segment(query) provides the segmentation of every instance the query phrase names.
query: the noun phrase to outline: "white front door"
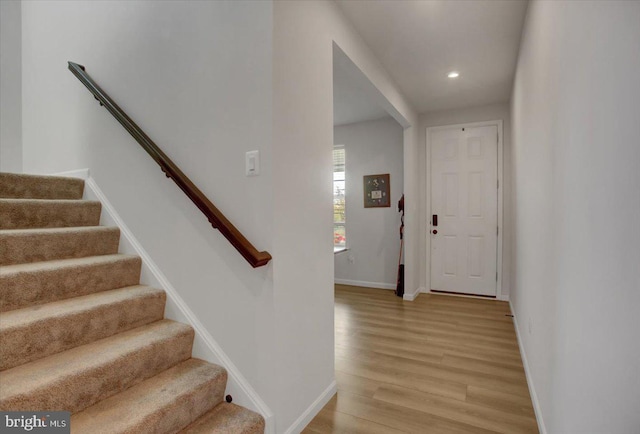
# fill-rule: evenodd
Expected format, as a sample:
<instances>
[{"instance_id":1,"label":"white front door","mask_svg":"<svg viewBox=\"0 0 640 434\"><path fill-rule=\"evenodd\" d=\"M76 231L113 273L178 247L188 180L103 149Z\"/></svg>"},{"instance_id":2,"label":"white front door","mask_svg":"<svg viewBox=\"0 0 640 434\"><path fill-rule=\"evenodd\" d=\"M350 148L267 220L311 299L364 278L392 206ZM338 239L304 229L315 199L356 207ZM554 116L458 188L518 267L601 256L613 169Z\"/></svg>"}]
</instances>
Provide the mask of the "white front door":
<instances>
[{"instance_id":1,"label":"white front door","mask_svg":"<svg viewBox=\"0 0 640 434\"><path fill-rule=\"evenodd\" d=\"M430 231L431 243L431 290L479 295L496 296L497 284L498 174L498 138L497 125L487 126L430 130L431 158L431 223Z\"/></svg>"}]
</instances>

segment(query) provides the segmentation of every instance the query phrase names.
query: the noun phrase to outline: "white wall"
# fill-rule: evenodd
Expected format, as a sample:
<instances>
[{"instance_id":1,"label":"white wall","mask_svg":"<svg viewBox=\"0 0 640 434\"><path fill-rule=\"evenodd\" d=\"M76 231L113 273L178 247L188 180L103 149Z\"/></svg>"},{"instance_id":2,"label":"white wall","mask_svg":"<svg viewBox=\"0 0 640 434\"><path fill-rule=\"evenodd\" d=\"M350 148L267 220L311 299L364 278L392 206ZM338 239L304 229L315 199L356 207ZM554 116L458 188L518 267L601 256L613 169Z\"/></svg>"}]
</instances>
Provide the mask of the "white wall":
<instances>
[{"instance_id":1,"label":"white wall","mask_svg":"<svg viewBox=\"0 0 640 434\"><path fill-rule=\"evenodd\" d=\"M637 433L640 425L640 253L640 147L638 126L640 119L640 49L640 2L568 2L534 2L530 4L519 57L512 99L513 142L514 268L511 297L544 427L548 433Z\"/></svg>"},{"instance_id":2,"label":"white wall","mask_svg":"<svg viewBox=\"0 0 640 434\"><path fill-rule=\"evenodd\" d=\"M21 54L21 2L17 0L2 0L0 4L0 147L0 171L18 173L22 171L22 128L21 71L22 67Z\"/></svg>"},{"instance_id":3,"label":"white wall","mask_svg":"<svg viewBox=\"0 0 640 434\"><path fill-rule=\"evenodd\" d=\"M294 394L294 390L277 386L272 380L274 348L272 266L253 270L177 187L165 177L156 164L67 69L67 60L83 63L94 78L259 249L273 250L273 226L271 146L272 118L272 5L268 2L252 2L40 1L23 3L23 74L24 168L26 172L53 173L87 167L123 219L193 311L272 409L280 394ZM244 177L244 152L253 149L262 151L261 177Z\"/></svg>"},{"instance_id":4,"label":"white wall","mask_svg":"<svg viewBox=\"0 0 640 434\"><path fill-rule=\"evenodd\" d=\"M400 214L397 209L397 203L403 193L403 128L393 119L389 118L334 127L334 143L344 145L346 154L346 225L347 243L349 250L335 255L335 276L336 282L365 286L396 288L400 242L399 238ZM390 208L364 208L363 199L363 175L390 173Z\"/></svg>"},{"instance_id":5,"label":"white wall","mask_svg":"<svg viewBox=\"0 0 640 434\"><path fill-rule=\"evenodd\" d=\"M428 291L427 284L430 260L429 255L430 250L428 232L430 228L430 217L427 213L426 206L426 199L427 195L426 182L429 171L426 167L426 128L430 127L497 120L503 120L503 156L504 160L503 169L503 257L502 280L502 293L504 297L509 297L511 261L511 235L512 231L511 198L511 172L509 162L511 158L511 127L509 107L507 103L461 109L426 113L420 116L420 126L419 130L420 138L420 151L418 160L420 165L420 221L424 224L420 225L420 286Z\"/></svg>"},{"instance_id":6,"label":"white wall","mask_svg":"<svg viewBox=\"0 0 640 434\"><path fill-rule=\"evenodd\" d=\"M334 268L332 248L332 169L333 123L332 61L334 41L380 91L398 112L413 125L417 124L415 114L395 85L360 38L332 1L283 2L274 2L274 133L273 148L274 208L280 212L274 222L274 264L276 327L279 349L273 375L283 390L296 390L279 403L275 413L282 416L278 423L279 429L289 427L303 411L309 408L311 417L319 408L310 406L332 383L334 378L333 359L333 288ZM415 147L416 143L412 140L404 143L406 147Z\"/></svg>"}]
</instances>

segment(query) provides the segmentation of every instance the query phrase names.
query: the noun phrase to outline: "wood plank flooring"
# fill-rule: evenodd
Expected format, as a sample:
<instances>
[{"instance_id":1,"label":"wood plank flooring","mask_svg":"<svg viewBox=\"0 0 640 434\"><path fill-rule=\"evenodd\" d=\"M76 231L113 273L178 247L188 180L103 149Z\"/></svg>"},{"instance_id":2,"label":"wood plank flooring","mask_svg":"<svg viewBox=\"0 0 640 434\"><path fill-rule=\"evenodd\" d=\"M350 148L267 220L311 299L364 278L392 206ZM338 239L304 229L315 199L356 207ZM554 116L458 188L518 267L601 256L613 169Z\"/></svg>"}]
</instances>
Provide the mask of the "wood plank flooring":
<instances>
[{"instance_id":1,"label":"wood plank flooring","mask_svg":"<svg viewBox=\"0 0 640 434\"><path fill-rule=\"evenodd\" d=\"M537 433L538 429L532 406L512 320L508 303L492 300L483 300L422 293L414 302L404 302L391 291L336 285L335 300L335 358L338 393L305 428L304 433L361 433L365 434L388 433Z\"/></svg>"}]
</instances>

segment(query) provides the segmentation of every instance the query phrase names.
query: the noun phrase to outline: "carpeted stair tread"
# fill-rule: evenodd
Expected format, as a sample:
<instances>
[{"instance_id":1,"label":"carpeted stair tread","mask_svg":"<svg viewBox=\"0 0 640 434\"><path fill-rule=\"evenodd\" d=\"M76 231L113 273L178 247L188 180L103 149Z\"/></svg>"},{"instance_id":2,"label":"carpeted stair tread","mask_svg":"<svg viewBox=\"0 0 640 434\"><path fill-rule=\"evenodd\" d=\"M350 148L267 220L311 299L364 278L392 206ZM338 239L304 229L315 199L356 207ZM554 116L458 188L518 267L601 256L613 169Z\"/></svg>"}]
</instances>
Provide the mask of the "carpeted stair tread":
<instances>
[{"instance_id":1,"label":"carpeted stair tread","mask_svg":"<svg viewBox=\"0 0 640 434\"><path fill-rule=\"evenodd\" d=\"M0 265L7 265L72 258L113 254L117 253L119 244L120 230L116 227L88 226L86 227L74 227L0 230Z\"/></svg>"},{"instance_id":2,"label":"carpeted stair tread","mask_svg":"<svg viewBox=\"0 0 640 434\"><path fill-rule=\"evenodd\" d=\"M138 256L117 254L89 257L10 265L0 267L0 312L12 310L107 290L139 284L141 261Z\"/></svg>"},{"instance_id":3,"label":"carpeted stair tread","mask_svg":"<svg viewBox=\"0 0 640 434\"><path fill-rule=\"evenodd\" d=\"M65 410L76 413L100 401L125 390L181 362L190 358L194 334L193 330L190 326L166 320L162 320L85 345L0 372L0 407L5 411L27 411Z\"/></svg>"},{"instance_id":4,"label":"carpeted stair tread","mask_svg":"<svg viewBox=\"0 0 640 434\"><path fill-rule=\"evenodd\" d=\"M264 418L260 415L247 409L231 403L222 402L197 420L179 434L260 434L264 432L265 424Z\"/></svg>"},{"instance_id":5,"label":"carpeted stair tread","mask_svg":"<svg viewBox=\"0 0 640 434\"><path fill-rule=\"evenodd\" d=\"M81 199L83 195L84 185L84 180L77 178L35 175L6 173L0 173L0 197L5 198L57 199Z\"/></svg>"},{"instance_id":6,"label":"carpeted stair tread","mask_svg":"<svg viewBox=\"0 0 640 434\"><path fill-rule=\"evenodd\" d=\"M101 208L101 203L97 201L71 200L16 199L0 199L0 229L52 228L58 227L99 226Z\"/></svg>"},{"instance_id":7,"label":"carpeted stair tread","mask_svg":"<svg viewBox=\"0 0 640 434\"><path fill-rule=\"evenodd\" d=\"M54 354L159 320L163 318L166 296L164 291L146 286L132 286L30 307L3 313L0 317L0 371Z\"/></svg>"},{"instance_id":8,"label":"carpeted stair tread","mask_svg":"<svg viewBox=\"0 0 640 434\"><path fill-rule=\"evenodd\" d=\"M226 385L227 375L224 368L196 359L189 359L121 393L98 403L71 417L72 433L130 434L147 433L161 434L177 432L222 401Z\"/></svg>"},{"instance_id":9,"label":"carpeted stair tread","mask_svg":"<svg viewBox=\"0 0 640 434\"><path fill-rule=\"evenodd\" d=\"M265 424L262 416L236 405L223 402L228 372L222 367L192 358L194 331L191 326L163 319L167 296L164 291L140 284L142 260L139 256L118 254L120 228L99 226L102 207L101 202L82 200L85 181L76 178L0 173L0 411L70 411L72 433L137 434L202 433L247 434L264 433Z\"/></svg>"}]
</instances>

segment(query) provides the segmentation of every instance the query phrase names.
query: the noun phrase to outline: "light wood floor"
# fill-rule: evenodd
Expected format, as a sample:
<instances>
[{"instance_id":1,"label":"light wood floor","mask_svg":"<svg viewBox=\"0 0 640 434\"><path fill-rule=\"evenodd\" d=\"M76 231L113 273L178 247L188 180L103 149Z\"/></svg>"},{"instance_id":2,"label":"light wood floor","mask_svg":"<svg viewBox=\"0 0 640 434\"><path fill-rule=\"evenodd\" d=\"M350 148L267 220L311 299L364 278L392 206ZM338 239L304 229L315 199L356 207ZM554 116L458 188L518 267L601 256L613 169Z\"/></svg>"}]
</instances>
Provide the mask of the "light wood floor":
<instances>
[{"instance_id":1,"label":"light wood floor","mask_svg":"<svg viewBox=\"0 0 640 434\"><path fill-rule=\"evenodd\" d=\"M492 300L483 300L422 293L414 302L404 302L391 291L336 285L335 326L337 394L308 425L304 433L362 433L371 434L418 433L534 433L538 431L516 338L508 303Z\"/></svg>"}]
</instances>

